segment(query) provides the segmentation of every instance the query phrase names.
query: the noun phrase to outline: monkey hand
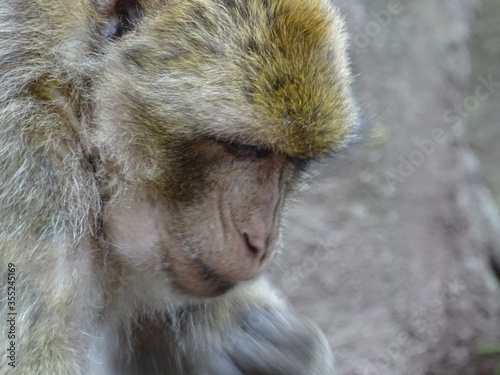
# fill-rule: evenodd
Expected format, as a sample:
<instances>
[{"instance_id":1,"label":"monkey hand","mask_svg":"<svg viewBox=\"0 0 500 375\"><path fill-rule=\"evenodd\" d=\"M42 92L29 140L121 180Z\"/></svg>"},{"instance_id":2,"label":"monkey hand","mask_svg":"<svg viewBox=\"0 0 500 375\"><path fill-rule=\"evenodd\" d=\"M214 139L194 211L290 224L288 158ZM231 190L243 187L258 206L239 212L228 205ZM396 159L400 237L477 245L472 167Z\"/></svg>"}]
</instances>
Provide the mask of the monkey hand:
<instances>
[{"instance_id":1,"label":"monkey hand","mask_svg":"<svg viewBox=\"0 0 500 375\"><path fill-rule=\"evenodd\" d=\"M291 312L255 309L242 312L239 318L239 324L235 325L229 333L226 344L222 344L222 349L213 349L207 353L210 358L204 358L202 367L198 367L200 375L334 375L333 358L325 336L313 323L301 319Z\"/></svg>"}]
</instances>

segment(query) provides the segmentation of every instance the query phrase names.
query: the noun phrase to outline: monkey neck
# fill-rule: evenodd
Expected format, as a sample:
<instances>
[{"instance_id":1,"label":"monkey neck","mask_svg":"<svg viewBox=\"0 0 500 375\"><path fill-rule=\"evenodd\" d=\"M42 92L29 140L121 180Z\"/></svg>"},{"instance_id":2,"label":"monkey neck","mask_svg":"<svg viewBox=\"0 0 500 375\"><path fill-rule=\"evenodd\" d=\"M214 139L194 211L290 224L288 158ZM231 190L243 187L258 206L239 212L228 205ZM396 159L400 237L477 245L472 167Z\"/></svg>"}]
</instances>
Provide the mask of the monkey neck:
<instances>
[{"instance_id":1,"label":"monkey neck","mask_svg":"<svg viewBox=\"0 0 500 375\"><path fill-rule=\"evenodd\" d=\"M82 131L81 119L82 109L78 103L80 102L80 95L72 84L56 78L48 74L44 74L28 86L29 91L47 106L46 110L57 114L64 124L67 125L67 129L76 134L73 135L81 135Z\"/></svg>"},{"instance_id":2,"label":"monkey neck","mask_svg":"<svg viewBox=\"0 0 500 375\"><path fill-rule=\"evenodd\" d=\"M49 165L65 171L64 177L69 185L71 180L79 181L80 176L76 170L77 166L84 169L88 177L85 182L99 191L99 183L95 175L100 168L97 153L93 152L89 141L92 121L92 107L89 100L85 97L87 88L83 89L80 82L75 83L50 74L44 74L24 87L23 91L19 96L26 96L34 99L36 104L31 115L40 120L23 126L22 132L31 150L35 153L40 153L41 157L47 158ZM71 216L70 221L78 222L80 216L89 214L86 207L92 207L93 228L91 232L96 233L100 225L100 210L102 198L96 195L91 202L84 202L85 198L69 196L61 197L61 201L71 202L72 208L68 207L67 212ZM75 241L79 241L83 231L75 226L76 231L73 236Z\"/></svg>"}]
</instances>

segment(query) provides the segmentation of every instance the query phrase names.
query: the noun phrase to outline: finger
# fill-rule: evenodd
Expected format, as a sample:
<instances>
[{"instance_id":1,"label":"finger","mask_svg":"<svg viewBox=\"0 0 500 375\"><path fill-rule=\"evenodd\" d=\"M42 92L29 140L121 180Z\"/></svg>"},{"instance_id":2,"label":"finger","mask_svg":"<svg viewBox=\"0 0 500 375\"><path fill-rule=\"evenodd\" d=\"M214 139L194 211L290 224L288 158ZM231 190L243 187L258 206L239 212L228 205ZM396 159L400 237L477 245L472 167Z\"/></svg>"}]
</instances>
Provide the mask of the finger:
<instances>
[{"instance_id":1,"label":"finger","mask_svg":"<svg viewBox=\"0 0 500 375\"><path fill-rule=\"evenodd\" d=\"M300 320L292 315L285 316L266 311L254 311L244 313L242 317L242 329L250 335L263 342L267 342L269 346L273 346L284 353L288 356L296 357L298 361L306 362L310 361L313 356L313 352L318 344L313 330Z\"/></svg>"},{"instance_id":2,"label":"finger","mask_svg":"<svg viewBox=\"0 0 500 375\"><path fill-rule=\"evenodd\" d=\"M197 364L198 367L194 373L193 371L193 375L246 375L240 371L235 363L228 356L221 353L212 353L203 364L203 362Z\"/></svg>"},{"instance_id":3,"label":"finger","mask_svg":"<svg viewBox=\"0 0 500 375\"><path fill-rule=\"evenodd\" d=\"M231 350L229 352L229 357L238 368L246 375L296 375L305 374L304 369L301 369L302 366L297 358L283 351L266 341L263 341L243 332L242 334L233 337Z\"/></svg>"}]
</instances>

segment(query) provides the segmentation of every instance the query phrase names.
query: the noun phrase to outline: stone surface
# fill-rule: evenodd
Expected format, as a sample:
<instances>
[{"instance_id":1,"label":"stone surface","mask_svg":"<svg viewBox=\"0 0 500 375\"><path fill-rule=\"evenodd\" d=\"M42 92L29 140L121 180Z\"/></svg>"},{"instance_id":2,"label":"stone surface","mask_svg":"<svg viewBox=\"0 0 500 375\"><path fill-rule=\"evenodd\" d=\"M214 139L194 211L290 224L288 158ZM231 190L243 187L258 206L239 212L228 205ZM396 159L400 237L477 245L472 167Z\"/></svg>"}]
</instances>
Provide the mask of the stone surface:
<instances>
[{"instance_id":1,"label":"stone surface","mask_svg":"<svg viewBox=\"0 0 500 375\"><path fill-rule=\"evenodd\" d=\"M474 355L478 346L490 342L500 342L500 288L491 266L491 252L499 233L496 210L481 178L478 160L468 146L466 123L469 117L456 112L456 105L464 105L474 83L468 41L479 1L463 0L423 0L418 2L407 0L340 0L352 38L353 66L357 74L357 90L367 123L366 142L321 168L313 186L299 196L286 221L285 249L274 275L300 312L318 322L325 331L335 351L339 375L456 375L491 374L499 358Z\"/></svg>"},{"instance_id":2,"label":"stone surface","mask_svg":"<svg viewBox=\"0 0 500 375\"><path fill-rule=\"evenodd\" d=\"M500 16L500 3L496 0L483 0L474 25L472 35L469 44L469 49L471 53L473 70L469 90L469 99L470 117L468 118L469 132L472 147L481 160L481 166L485 180L497 204L500 204L500 149L499 145L500 141ZM493 85L485 90L481 83L485 80L493 80Z\"/></svg>"}]
</instances>

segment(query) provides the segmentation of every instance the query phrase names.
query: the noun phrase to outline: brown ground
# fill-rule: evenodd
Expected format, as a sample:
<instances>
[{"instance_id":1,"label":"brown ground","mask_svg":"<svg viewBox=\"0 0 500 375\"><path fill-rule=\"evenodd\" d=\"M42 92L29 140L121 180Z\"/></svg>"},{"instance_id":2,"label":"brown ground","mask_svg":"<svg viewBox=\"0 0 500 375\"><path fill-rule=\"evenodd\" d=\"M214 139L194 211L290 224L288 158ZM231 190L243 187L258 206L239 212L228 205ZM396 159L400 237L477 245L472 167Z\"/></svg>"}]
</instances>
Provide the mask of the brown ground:
<instances>
[{"instance_id":1,"label":"brown ground","mask_svg":"<svg viewBox=\"0 0 500 375\"><path fill-rule=\"evenodd\" d=\"M358 76L358 91L364 112L371 128L366 135L367 141L346 155L322 167L320 175L309 191L302 194L287 220L286 250L276 271L276 277L301 313L312 318L324 329L335 351L340 375L454 375L493 374L492 366L500 360L498 356L478 356L474 354L478 346L490 342L500 342L500 288L490 265L491 252L500 237L494 228L497 212L480 178L478 160L468 147L465 124L479 109L456 116L454 105L468 103L468 90L480 84L477 73L471 73L471 60L467 44L477 0L425 0L419 1L341 0L353 41L353 64ZM399 9L383 22L371 12L387 11ZM369 31L373 35L360 40L361 30Z\"/></svg>"}]
</instances>

